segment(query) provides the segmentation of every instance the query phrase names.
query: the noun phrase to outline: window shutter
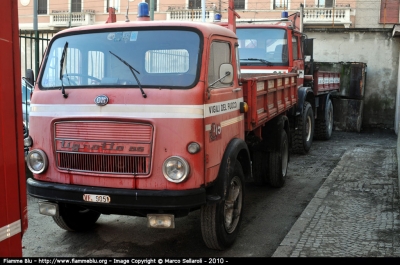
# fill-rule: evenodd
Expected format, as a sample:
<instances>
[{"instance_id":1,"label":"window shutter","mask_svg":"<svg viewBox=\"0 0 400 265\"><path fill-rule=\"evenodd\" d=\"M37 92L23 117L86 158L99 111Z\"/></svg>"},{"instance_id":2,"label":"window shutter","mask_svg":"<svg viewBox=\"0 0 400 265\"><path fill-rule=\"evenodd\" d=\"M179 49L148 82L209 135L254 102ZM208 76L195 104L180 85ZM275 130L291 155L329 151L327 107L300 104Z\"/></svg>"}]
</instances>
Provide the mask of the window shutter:
<instances>
[{"instance_id":1,"label":"window shutter","mask_svg":"<svg viewBox=\"0 0 400 265\"><path fill-rule=\"evenodd\" d=\"M72 0L71 3L71 12L82 12L81 7L81 0Z\"/></svg>"},{"instance_id":2,"label":"window shutter","mask_svg":"<svg viewBox=\"0 0 400 265\"><path fill-rule=\"evenodd\" d=\"M191 9L201 9L201 0L189 0L189 1L188 5L189 4L188 8Z\"/></svg>"},{"instance_id":3,"label":"window shutter","mask_svg":"<svg viewBox=\"0 0 400 265\"><path fill-rule=\"evenodd\" d=\"M395 23L399 23L399 0L381 0L380 20L380 23L390 23L388 24Z\"/></svg>"},{"instance_id":4,"label":"window shutter","mask_svg":"<svg viewBox=\"0 0 400 265\"><path fill-rule=\"evenodd\" d=\"M47 14L47 0L38 0L38 14Z\"/></svg>"},{"instance_id":5,"label":"window shutter","mask_svg":"<svg viewBox=\"0 0 400 265\"><path fill-rule=\"evenodd\" d=\"M325 6L326 8L330 8L333 7L334 3L334 0L325 0Z\"/></svg>"}]
</instances>

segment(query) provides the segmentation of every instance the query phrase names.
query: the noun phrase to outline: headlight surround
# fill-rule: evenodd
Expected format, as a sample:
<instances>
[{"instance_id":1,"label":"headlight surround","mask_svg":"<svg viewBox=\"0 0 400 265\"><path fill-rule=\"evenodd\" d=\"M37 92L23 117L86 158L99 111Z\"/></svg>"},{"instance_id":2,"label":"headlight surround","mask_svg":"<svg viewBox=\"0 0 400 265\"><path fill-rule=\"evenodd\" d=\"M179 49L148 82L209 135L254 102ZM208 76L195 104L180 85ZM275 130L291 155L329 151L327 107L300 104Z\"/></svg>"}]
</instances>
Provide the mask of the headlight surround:
<instances>
[{"instance_id":1,"label":"headlight surround","mask_svg":"<svg viewBox=\"0 0 400 265\"><path fill-rule=\"evenodd\" d=\"M191 142L188 146L188 148L187 148L189 153L191 154L195 154L199 152L200 150L200 146L199 144L195 142Z\"/></svg>"},{"instance_id":2,"label":"headlight surround","mask_svg":"<svg viewBox=\"0 0 400 265\"><path fill-rule=\"evenodd\" d=\"M166 159L163 164L163 174L166 179L171 182L178 183L183 182L188 176L190 171L190 167L187 161L181 157L177 156L173 156Z\"/></svg>"},{"instance_id":3,"label":"headlight surround","mask_svg":"<svg viewBox=\"0 0 400 265\"><path fill-rule=\"evenodd\" d=\"M31 147L33 145L33 141L31 137L32 136L28 136L24 138L24 146L27 147Z\"/></svg>"},{"instance_id":4,"label":"headlight surround","mask_svg":"<svg viewBox=\"0 0 400 265\"><path fill-rule=\"evenodd\" d=\"M26 158L26 162L28 167L32 172L32 173L39 174L43 172L47 169L48 165L48 160L46 155L43 150L36 149L31 151L27 154Z\"/></svg>"}]
</instances>

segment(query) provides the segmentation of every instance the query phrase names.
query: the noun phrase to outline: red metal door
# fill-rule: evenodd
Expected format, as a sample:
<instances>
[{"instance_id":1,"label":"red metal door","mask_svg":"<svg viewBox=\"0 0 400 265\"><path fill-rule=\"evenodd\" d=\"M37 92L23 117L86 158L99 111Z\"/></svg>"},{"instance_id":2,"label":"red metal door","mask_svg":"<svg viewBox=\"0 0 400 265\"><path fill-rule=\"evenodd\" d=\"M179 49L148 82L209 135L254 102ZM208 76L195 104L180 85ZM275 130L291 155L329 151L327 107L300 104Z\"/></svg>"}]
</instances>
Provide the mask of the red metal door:
<instances>
[{"instance_id":1,"label":"red metal door","mask_svg":"<svg viewBox=\"0 0 400 265\"><path fill-rule=\"evenodd\" d=\"M243 89L238 85L236 76L233 80L232 84L226 84L215 81L222 77L218 75L221 64L226 63L231 63L235 65L236 58L233 57L235 46L232 40L226 42L219 40L212 40L208 69L208 98L205 105L205 132L206 168L207 171L206 182L211 182L216 178L218 173L220 164L226 148L230 141L235 138L244 138L244 115L239 112L240 104L243 100ZM237 73L230 73L235 76Z\"/></svg>"},{"instance_id":2,"label":"red metal door","mask_svg":"<svg viewBox=\"0 0 400 265\"><path fill-rule=\"evenodd\" d=\"M0 257L22 257L22 235L27 227L27 208L23 143L23 130L20 61L18 30L18 12L17 8L18 2L14 0L3 0L0 10L0 23L1 27L0 34L0 130Z\"/></svg>"}]
</instances>

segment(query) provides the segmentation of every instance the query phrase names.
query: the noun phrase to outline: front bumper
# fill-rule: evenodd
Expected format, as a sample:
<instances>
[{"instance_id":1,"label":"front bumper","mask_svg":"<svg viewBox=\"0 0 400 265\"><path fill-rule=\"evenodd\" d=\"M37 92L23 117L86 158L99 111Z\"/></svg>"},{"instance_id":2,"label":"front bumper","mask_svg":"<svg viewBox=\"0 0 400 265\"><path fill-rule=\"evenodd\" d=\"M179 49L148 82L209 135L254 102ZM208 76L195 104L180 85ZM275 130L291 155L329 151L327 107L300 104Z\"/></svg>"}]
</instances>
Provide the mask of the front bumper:
<instances>
[{"instance_id":1,"label":"front bumper","mask_svg":"<svg viewBox=\"0 0 400 265\"><path fill-rule=\"evenodd\" d=\"M202 188L187 190L142 190L122 189L97 187L63 184L39 181L28 177L27 184L27 190L29 195L36 198L53 202L80 205L86 208L94 210L104 214L143 215L150 213L164 212L169 213L182 213L197 209L206 203L206 190ZM83 194L88 194L105 195L110 196L111 199L109 203L88 202L83 200Z\"/></svg>"}]
</instances>

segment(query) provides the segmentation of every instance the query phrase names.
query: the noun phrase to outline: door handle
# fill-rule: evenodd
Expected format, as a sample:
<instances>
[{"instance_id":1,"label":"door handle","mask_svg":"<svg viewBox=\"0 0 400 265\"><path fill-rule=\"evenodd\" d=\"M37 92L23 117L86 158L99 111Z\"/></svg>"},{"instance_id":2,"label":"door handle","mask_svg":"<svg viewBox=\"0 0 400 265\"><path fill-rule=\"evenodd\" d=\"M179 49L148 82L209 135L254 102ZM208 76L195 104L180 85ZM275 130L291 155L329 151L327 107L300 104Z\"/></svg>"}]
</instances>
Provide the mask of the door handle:
<instances>
[{"instance_id":1,"label":"door handle","mask_svg":"<svg viewBox=\"0 0 400 265\"><path fill-rule=\"evenodd\" d=\"M237 92L242 90L240 87L238 88L236 88L231 91L233 92Z\"/></svg>"}]
</instances>

